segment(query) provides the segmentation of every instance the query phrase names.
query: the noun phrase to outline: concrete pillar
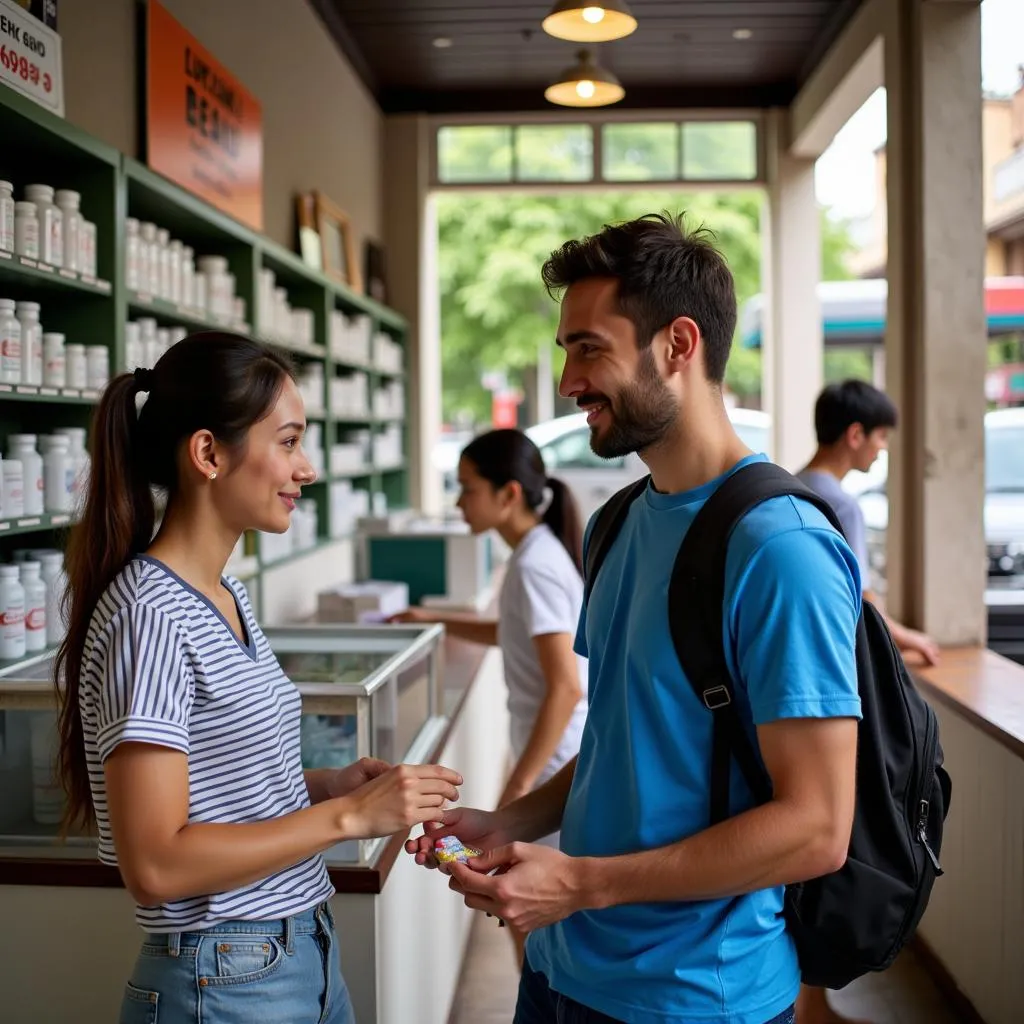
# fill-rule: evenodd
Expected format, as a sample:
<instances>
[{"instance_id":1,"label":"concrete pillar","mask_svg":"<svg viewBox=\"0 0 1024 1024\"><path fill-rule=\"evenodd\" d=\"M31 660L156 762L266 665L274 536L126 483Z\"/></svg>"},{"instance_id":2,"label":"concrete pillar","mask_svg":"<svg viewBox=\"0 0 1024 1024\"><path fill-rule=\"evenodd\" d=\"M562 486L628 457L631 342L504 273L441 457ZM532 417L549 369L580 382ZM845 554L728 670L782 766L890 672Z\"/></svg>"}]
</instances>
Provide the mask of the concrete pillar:
<instances>
[{"instance_id":1,"label":"concrete pillar","mask_svg":"<svg viewBox=\"0 0 1024 1024\"><path fill-rule=\"evenodd\" d=\"M784 111L771 110L766 118L765 129L768 192L762 227L763 242L762 289L766 301L763 316L763 401L772 418L774 461L794 472L807 462L815 450L813 407L823 379L823 334L817 289L821 264L819 212L815 194L814 160L788 154L788 123Z\"/></svg>"},{"instance_id":2,"label":"concrete pillar","mask_svg":"<svg viewBox=\"0 0 1024 1024\"><path fill-rule=\"evenodd\" d=\"M384 238L387 251L389 303L409 320L409 361L410 403L406 438L408 459L411 467L410 503L431 513L442 509L441 475L432 468L431 455L441 429L441 354L437 251L437 227L433 204L429 200L430 164L430 127L426 118L416 115L387 117L384 129Z\"/></svg>"},{"instance_id":3,"label":"concrete pillar","mask_svg":"<svg viewBox=\"0 0 1024 1024\"><path fill-rule=\"evenodd\" d=\"M983 225L980 12L979 0L891 0L885 38L885 65L888 111L888 306L886 348L887 390L900 407L901 427L892 438L889 475L888 604L898 618L927 631L946 644L983 644L986 632L983 508L985 331L983 292L985 233Z\"/></svg>"}]
</instances>

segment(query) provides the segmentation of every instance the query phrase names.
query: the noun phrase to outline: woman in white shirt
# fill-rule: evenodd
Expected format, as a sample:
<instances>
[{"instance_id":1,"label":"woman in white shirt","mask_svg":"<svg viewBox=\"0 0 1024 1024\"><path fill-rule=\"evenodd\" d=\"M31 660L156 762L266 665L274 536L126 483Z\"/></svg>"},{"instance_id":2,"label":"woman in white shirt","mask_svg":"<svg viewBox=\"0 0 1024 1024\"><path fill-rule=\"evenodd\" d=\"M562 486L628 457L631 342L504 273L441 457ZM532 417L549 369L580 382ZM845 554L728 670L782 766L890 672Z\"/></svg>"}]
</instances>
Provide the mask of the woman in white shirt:
<instances>
[{"instance_id":1,"label":"woman in white shirt","mask_svg":"<svg viewBox=\"0 0 1024 1024\"><path fill-rule=\"evenodd\" d=\"M577 755L587 710L587 663L572 650L583 598L582 561L582 526L577 505L565 483L547 476L542 456L532 441L521 430L493 430L474 439L462 452L457 473L461 490L458 506L474 535L494 529L513 550L499 600L497 620L417 608L396 617L396 621L441 622L454 637L501 647L511 722L511 744L515 763L498 805L509 803L545 782ZM513 935L521 959L523 936ZM542 842L558 847L557 833Z\"/></svg>"}]
</instances>

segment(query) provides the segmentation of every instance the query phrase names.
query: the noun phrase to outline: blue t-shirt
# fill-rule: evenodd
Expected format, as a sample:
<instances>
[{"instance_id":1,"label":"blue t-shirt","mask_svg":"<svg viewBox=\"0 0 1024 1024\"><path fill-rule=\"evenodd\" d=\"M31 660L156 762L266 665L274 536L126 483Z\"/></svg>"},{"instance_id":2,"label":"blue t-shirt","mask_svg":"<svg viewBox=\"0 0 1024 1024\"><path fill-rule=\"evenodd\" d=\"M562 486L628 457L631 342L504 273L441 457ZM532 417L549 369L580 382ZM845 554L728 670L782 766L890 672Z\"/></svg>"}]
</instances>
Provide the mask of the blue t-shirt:
<instances>
[{"instance_id":1,"label":"blue t-shirt","mask_svg":"<svg viewBox=\"0 0 1024 1024\"><path fill-rule=\"evenodd\" d=\"M590 708L561 830L561 849L572 856L611 856L669 845L708 827L712 719L683 675L671 641L667 613L667 591L674 559L691 521L725 476L694 490L669 496L649 489L633 505L580 618L577 653L590 659ZM794 1003L800 981L795 949L782 917L783 887L727 899L623 905L578 913L528 937L529 965L545 975L554 991L625 1022L702 1021L711 1024L762 1024ZM739 711L748 728L778 719L802 717L861 717L855 666L855 636L862 592L856 560L847 545L815 507L788 496L767 501L750 512L733 531L727 558L724 640ZM731 792L733 814L752 807L753 798L734 763ZM730 471L763 457L749 456Z\"/></svg>"}]
</instances>

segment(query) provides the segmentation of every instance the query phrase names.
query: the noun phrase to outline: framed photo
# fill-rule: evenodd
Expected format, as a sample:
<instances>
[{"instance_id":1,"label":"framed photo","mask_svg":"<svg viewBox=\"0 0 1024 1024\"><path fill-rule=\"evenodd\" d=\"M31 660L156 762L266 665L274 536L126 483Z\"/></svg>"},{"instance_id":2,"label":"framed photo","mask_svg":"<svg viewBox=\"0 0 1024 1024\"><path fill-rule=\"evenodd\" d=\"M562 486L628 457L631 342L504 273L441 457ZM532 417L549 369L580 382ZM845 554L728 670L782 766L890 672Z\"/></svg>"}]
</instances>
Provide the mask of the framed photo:
<instances>
[{"instance_id":1,"label":"framed photo","mask_svg":"<svg viewBox=\"0 0 1024 1024\"><path fill-rule=\"evenodd\" d=\"M371 240L367 239L365 243L364 278L366 295L383 304L387 304L387 285L385 251L383 246Z\"/></svg>"},{"instance_id":2,"label":"framed photo","mask_svg":"<svg viewBox=\"0 0 1024 1024\"><path fill-rule=\"evenodd\" d=\"M317 226L314 200L311 193L301 193L296 198L297 223L299 254L306 265L318 271L323 269L322 249L320 236Z\"/></svg>"},{"instance_id":3,"label":"framed photo","mask_svg":"<svg viewBox=\"0 0 1024 1024\"><path fill-rule=\"evenodd\" d=\"M347 285L355 291L362 292L361 272L356 259L353 235L348 215L318 191L313 191L316 226L321 246L323 271L326 275Z\"/></svg>"}]
</instances>

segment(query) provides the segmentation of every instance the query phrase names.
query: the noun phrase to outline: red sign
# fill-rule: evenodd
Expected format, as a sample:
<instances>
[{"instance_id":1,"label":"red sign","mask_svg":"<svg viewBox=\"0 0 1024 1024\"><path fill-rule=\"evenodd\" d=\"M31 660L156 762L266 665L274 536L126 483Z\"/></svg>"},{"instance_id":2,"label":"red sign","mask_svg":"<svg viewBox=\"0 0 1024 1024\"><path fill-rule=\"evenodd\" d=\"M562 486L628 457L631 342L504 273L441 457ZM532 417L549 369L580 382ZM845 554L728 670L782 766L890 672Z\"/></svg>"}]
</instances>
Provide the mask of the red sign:
<instances>
[{"instance_id":1,"label":"red sign","mask_svg":"<svg viewBox=\"0 0 1024 1024\"><path fill-rule=\"evenodd\" d=\"M260 102L156 1L149 0L146 29L146 155L148 166L252 228L262 231L262 115Z\"/></svg>"}]
</instances>

